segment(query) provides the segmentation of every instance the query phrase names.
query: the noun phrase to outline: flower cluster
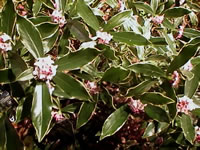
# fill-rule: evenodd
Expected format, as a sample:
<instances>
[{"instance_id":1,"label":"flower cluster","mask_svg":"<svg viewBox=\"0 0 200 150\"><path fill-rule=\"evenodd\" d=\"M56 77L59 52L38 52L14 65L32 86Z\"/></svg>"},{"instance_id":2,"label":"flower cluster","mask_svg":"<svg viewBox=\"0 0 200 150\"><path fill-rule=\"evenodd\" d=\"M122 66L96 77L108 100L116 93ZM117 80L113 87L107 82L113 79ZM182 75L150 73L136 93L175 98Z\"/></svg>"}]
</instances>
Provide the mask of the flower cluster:
<instances>
[{"instance_id":1,"label":"flower cluster","mask_svg":"<svg viewBox=\"0 0 200 150\"><path fill-rule=\"evenodd\" d=\"M151 21L156 24L159 25L163 22L164 18L164 15L160 16L156 16L151 18Z\"/></svg>"},{"instance_id":2,"label":"flower cluster","mask_svg":"<svg viewBox=\"0 0 200 150\"><path fill-rule=\"evenodd\" d=\"M140 102L142 101L138 100L135 100L131 98L131 99L128 105L129 105L129 106L131 110L134 114L139 114L144 112L144 107L147 105Z\"/></svg>"},{"instance_id":3,"label":"flower cluster","mask_svg":"<svg viewBox=\"0 0 200 150\"><path fill-rule=\"evenodd\" d=\"M183 35L184 29L185 27L184 26L180 26L178 32L178 36L177 34L176 39L180 39Z\"/></svg>"},{"instance_id":4,"label":"flower cluster","mask_svg":"<svg viewBox=\"0 0 200 150\"><path fill-rule=\"evenodd\" d=\"M97 31L96 34L96 36L92 38L93 40L100 39L97 41L101 44L109 44L109 43L113 36L107 33L108 32L103 32Z\"/></svg>"},{"instance_id":5,"label":"flower cluster","mask_svg":"<svg viewBox=\"0 0 200 150\"><path fill-rule=\"evenodd\" d=\"M52 58L49 56L48 57L40 58L38 58L34 64L35 68L34 72L33 70L33 75L37 77L36 78L43 81L52 80L52 79L56 74L57 65L53 65L54 63L54 61L50 59Z\"/></svg>"},{"instance_id":6,"label":"flower cluster","mask_svg":"<svg viewBox=\"0 0 200 150\"><path fill-rule=\"evenodd\" d=\"M51 115L56 122L59 122L65 119L66 118L62 115L63 114L53 110L51 113Z\"/></svg>"},{"instance_id":7,"label":"flower cluster","mask_svg":"<svg viewBox=\"0 0 200 150\"><path fill-rule=\"evenodd\" d=\"M11 38L6 34L5 33L1 35L0 38L0 50L2 50L4 52L11 50L12 50L11 42Z\"/></svg>"},{"instance_id":8,"label":"flower cluster","mask_svg":"<svg viewBox=\"0 0 200 150\"><path fill-rule=\"evenodd\" d=\"M51 15L53 20L53 22L58 23L60 27L63 27L66 22L66 20L64 16L61 11L60 11L57 9L55 9Z\"/></svg>"},{"instance_id":9,"label":"flower cluster","mask_svg":"<svg viewBox=\"0 0 200 150\"><path fill-rule=\"evenodd\" d=\"M195 126L195 130L196 136L195 141L200 142L200 127L199 126Z\"/></svg>"},{"instance_id":10,"label":"flower cluster","mask_svg":"<svg viewBox=\"0 0 200 150\"><path fill-rule=\"evenodd\" d=\"M177 104L177 110L178 112L182 112L186 114L187 114L191 111L197 108L199 108L199 106L193 102L194 101L186 96L179 98Z\"/></svg>"},{"instance_id":11,"label":"flower cluster","mask_svg":"<svg viewBox=\"0 0 200 150\"><path fill-rule=\"evenodd\" d=\"M93 82L87 81L85 85L87 89L88 87L90 94L95 95L93 94L98 94L100 89L99 88L96 82Z\"/></svg>"},{"instance_id":12,"label":"flower cluster","mask_svg":"<svg viewBox=\"0 0 200 150\"><path fill-rule=\"evenodd\" d=\"M25 6L22 4L17 4L19 5L15 8L17 9L19 14L23 16L26 16L28 13L28 11L27 11Z\"/></svg>"},{"instance_id":13,"label":"flower cluster","mask_svg":"<svg viewBox=\"0 0 200 150\"><path fill-rule=\"evenodd\" d=\"M172 85L174 88L178 88L180 81L180 76L178 72L176 71L174 71L172 75Z\"/></svg>"}]
</instances>

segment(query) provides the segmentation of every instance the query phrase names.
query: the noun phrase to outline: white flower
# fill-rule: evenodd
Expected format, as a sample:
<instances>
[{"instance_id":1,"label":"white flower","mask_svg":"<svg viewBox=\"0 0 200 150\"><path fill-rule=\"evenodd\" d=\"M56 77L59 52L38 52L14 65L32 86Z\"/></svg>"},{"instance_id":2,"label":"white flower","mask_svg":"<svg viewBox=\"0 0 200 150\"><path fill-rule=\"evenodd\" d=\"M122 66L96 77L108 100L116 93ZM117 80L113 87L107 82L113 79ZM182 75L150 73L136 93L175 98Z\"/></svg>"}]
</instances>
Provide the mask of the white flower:
<instances>
[{"instance_id":1,"label":"white flower","mask_svg":"<svg viewBox=\"0 0 200 150\"><path fill-rule=\"evenodd\" d=\"M53 65L54 63L53 59L52 61L50 56L48 56L48 57L40 58L38 58L34 64L35 68L34 72L33 70L33 75L37 77L39 79L44 81L51 80L52 80L52 79L56 74L57 65Z\"/></svg>"},{"instance_id":2,"label":"white flower","mask_svg":"<svg viewBox=\"0 0 200 150\"><path fill-rule=\"evenodd\" d=\"M57 9L55 9L51 15L53 20L53 22L58 23L60 27L63 27L66 22L66 20L64 16L61 11L60 11Z\"/></svg>"},{"instance_id":3,"label":"white flower","mask_svg":"<svg viewBox=\"0 0 200 150\"><path fill-rule=\"evenodd\" d=\"M5 52L11 50L12 50L11 39L9 35L8 37L8 35L4 33L4 35L3 33L0 37L0 50L4 51Z\"/></svg>"},{"instance_id":4,"label":"white flower","mask_svg":"<svg viewBox=\"0 0 200 150\"><path fill-rule=\"evenodd\" d=\"M138 114L142 113L143 111L144 113L144 107L147 105L140 102L142 101L138 100L135 100L131 98L131 100L129 104L129 106L133 113Z\"/></svg>"},{"instance_id":5,"label":"white flower","mask_svg":"<svg viewBox=\"0 0 200 150\"><path fill-rule=\"evenodd\" d=\"M188 112L191 111L197 108L200 108L199 106L194 103L192 99L191 99L186 96L179 98L177 104L177 110L178 112L182 112L186 114L190 113Z\"/></svg>"},{"instance_id":6,"label":"white flower","mask_svg":"<svg viewBox=\"0 0 200 150\"><path fill-rule=\"evenodd\" d=\"M196 136L195 141L200 142L200 127L199 126L195 126L195 132Z\"/></svg>"},{"instance_id":7,"label":"white flower","mask_svg":"<svg viewBox=\"0 0 200 150\"><path fill-rule=\"evenodd\" d=\"M164 15L160 16L156 16L151 18L151 21L156 24L158 25L162 23L164 19Z\"/></svg>"},{"instance_id":8,"label":"white flower","mask_svg":"<svg viewBox=\"0 0 200 150\"><path fill-rule=\"evenodd\" d=\"M99 92L99 88L96 82L86 81L86 84L85 85L88 90L89 90L90 94L94 95L92 94L98 94Z\"/></svg>"},{"instance_id":9,"label":"white flower","mask_svg":"<svg viewBox=\"0 0 200 150\"><path fill-rule=\"evenodd\" d=\"M103 32L97 31L96 34L96 36L91 39L95 40L99 38L101 40L103 41L100 41L100 43L107 44L109 43L113 36L107 33L108 32Z\"/></svg>"},{"instance_id":10,"label":"white flower","mask_svg":"<svg viewBox=\"0 0 200 150\"><path fill-rule=\"evenodd\" d=\"M178 31L178 35L177 35L176 39L180 39L183 35L184 29L185 27L184 26L180 26Z\"/></svg>"},{"instance_id":11,"label":"white flower","mask_svg":"<svg viewBox=\"0 0 200 150\"><path fill-rule=\"evenodd\" d=\"M184 70L191 71L193 67L193 66L190 60L181 68Z\"/></svg>"}]
</instances>

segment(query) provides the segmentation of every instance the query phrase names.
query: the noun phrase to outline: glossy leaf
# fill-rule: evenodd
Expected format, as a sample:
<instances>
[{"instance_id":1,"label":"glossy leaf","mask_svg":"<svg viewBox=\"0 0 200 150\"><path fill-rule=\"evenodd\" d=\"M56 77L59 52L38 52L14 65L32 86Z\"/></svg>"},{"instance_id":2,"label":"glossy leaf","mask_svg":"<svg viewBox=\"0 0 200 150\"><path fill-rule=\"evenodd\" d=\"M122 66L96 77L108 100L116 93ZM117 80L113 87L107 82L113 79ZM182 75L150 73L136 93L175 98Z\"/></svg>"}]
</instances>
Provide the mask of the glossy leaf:
<instances>
[{"instance_id":1,"label":"glossy leaf","mask_svg":"<svg viewBox=\"0 0 200 150\"><path fill-rule=\"evenodd\" d=\"M98 50L90 48L87 49L82 49L78 51L74 52L72 52L68 54L56 61L56 63L58 66L58 70L60 71L65 70L69 70L78 69L83 66L87 64L93 60L94 60L97 55L101 53Z\"/></svg>"},{"instance_id":2,"label":"glossy leaf","mask_svg":"<svg viewBox=\"0 0 200 150\"><path fill-rule=\"evenodd\" d=\"M7 3L5 5L3 10L1 14L1 32L3 32L11 36L13 31L15 22L16 14L14 9L14 5L12 1L13 0L7 0Z\"/></svg>"},{"instance_id":3,"label":"glossy leaf","mask_svg":"<svg viewBox=\"0 0 200 150\"><path fill-rule=\"evenodd\" d=\"M90 96L84 87L80 82L76 80L72 77L70 75L59 72L57 72L57 73L53 80L64 92L72 98L76 98L80 100L84 100L86 101L90 99L91 98Z\"/></svg>"},{"instance_id":4,"label":"glossy leaf","mask_svg":"<svg viewBox=\"0 0 200 150\"><path fill-rule=\"evenodd\" d=\"M73 35L79 40L83 42L88 41L90 41L89 34L87 30L86 30L84 25L80 22L76 20L71 20L73 21L69 21L68 20L67 25L70 30L70 31L72 34Z\"/></svg>"},{"instance_id":5,"label":"glossy leaf","mask_svg":"<svg viewBox=\"0 0 200 150\"><path fill-rule=\"evenodd\" d=\"M77 4L76 8L78 13L87 24L97 31L98 31L100 27L99 22L97 18L93 13L91 9L85 4L84 0L78 0L77 3Z\"/></svg>"},{"instance_id":6,"label":"glossy leaf","mask_svg":"<svg viewBox=\"0 0 200 150\"><path fill-rule=\"evenodd\" d=\"M155 135L155 126L154 122L149 122L148 126L147 126L143 135L143 138L148 138L154 135Z\"/></svg>"},{"instance_id":7,"label":"glossy leaf","mask_svg":"<svg viewBox=\"0 0 200 150\"><path fill-rule=\"evenodd\" d=\"M152 37L148 40L154 45L167 45L167 42L166 42L165 38L156 37Z\"/></svg>"},{"instance_id":8,"label":"glossy leaf","mask_svg":"<svg viewBox=\"0 0 200 150\"><path fill-rule=\"evenodd\" d=\"M123 11L123 12L117 14L110 19L108 20L107 25L106 23L103 27L104 31L108 31L114 28L115 27L120 25L129 18L131 17L132 11L128 10L127 11Z\"/></svg>"},{"instance_id":9,"label":"glossy leaf","mask_svg":"<svg viewBox=\"0 0 200 150\"><path fill-rule=\"evenodd\" d=\"M20 75L21 73L27 69L27 66L24 60L16 53L11 52L9 53L8 53L12 69L12 71L16 77Z\"/></svg>"},{"instance_id":10,"label":"glossy leaf","mask_svg":"<svg viewBox=\"0 0 200 150\"><path fill-rule=\"evenodd\" d=\"M44 24L39 24L41 25L37 26L37 30L38 29L40 33L42 38L44 39L45 38L50 38L51 37L57 32L58 28L59 28L57 24L49 23L42 23Z\"/></svg>"},{"instance_id":11,"label":"glossy leaf","mask_svg":"<svg viewBox=\"0 0 200 150\"><path fill-rule=\"evenodd\" d=\"M12 125L8 119L7 117L5 120L6 137L6 149L9 150L23 150L24 148L22 143L15 129Z\"/></svg>"},{"instance_id":12,"label":"glossy leaf","mask_svg":"<svg viewBox=\"0 0 200 150\"><path fill-rule=\"evenodd\" d=\"M37 2L36 0L34 4L33 2L33 8L32 9L34 17L37 16L40 10L42 5L42 1L41 0L37 0Z\"/></svg>"},{"instance_id":13,"label":"glossy leaf","mask_svg":"<svg viewBox=\"0 0 200 150\"><path fill-rule=\"evenodd\" d=\"M146 92L148 93L144 93L141 97L142 98L140 98L143 103L150 103L156 105L161 105L165 104L174 103L175 101L168 97L167 97L160 93L152 92Z\"/></svg>"},{"instance_id":14,"label":"glossy leaf","mask_svg":"<svg viewBox=\"0 0 200 150\"><path fill-rule=\"evenodd\" d=\"M107 70L106 71L103 76L102 79L102 81L107 81L116 83L122 81L127 78L130 73L130 71L124 69L119 67L112 67Z\"/></svg>"},{"instance_id":15,"label":"glossy leaf","mask_svg":"<svg viewBox=\"0 0 200 150\"><path fill-rule=\"evenodd\" d=\"M151 0L151 7L154 13L156 13L156 11L158 7L160 0Z\"/></svg>"},{"instance_id":16,"label":"glossy leaf","mask_svg":"<svg viewBox=\"0 0 200 150\"><path fill-rule=\"evenodd\" d=\"M80 102L75 102L77 103L73 103L66 106L61 109L63 113L75 113L80 107L82 103Z\"/></svg>"},{"instance_id":17,"label":"glossy leaf","mask_svg":"<svg viewBox=\"0 0 200 150\"><path fill-rule=\"evenodd\" d=\"M132 65L127 68L135 72L136 73L142 73L149 76L165 77L165 74L161 69L154 65L146 63L136 63Z\"/></svg>"},{"instance_id":18,"label":"glossy leaf","mask_svg":"<svg viewBox=\"0 0 200 150\"><path fill-rule=\"evenodd\" d=\"M181 122L181 127L183 131L185 137L192 145L195 137L195 132L192 122L191 117L187 115L183 114L180 120Z\"/></svg>"},{"instance_id":19,"label":"glossy leaf","mask_svg":"<svg viewBox=\"0 0 200 150\"><path fill-rule=\"evenodd\" d=\"M35 128L37 137L39 142L41 142L44 137L48 132L49 131L50 123L52 118L51 113L52 109L52 105L51 96L50 96L48 88L46 84L42 83L38 83L35 88L32 105L31 111L32 119L33 124Z\"/></svg>"},{"instance_id":20,"label":"glossy leaf","mask_svg":"<svg viewBox=\"0 0 200 150\"><path fill-rule=\"evenodd\" d=\"M153 81L148 80L144 81L132 88L128 89L126 96L136 96L144 93L145 92L149 91L151 88L157 81Z\"/></svg>"},{"instance_id":21,"label":"glossy leaf","mask_svg":"<svg viewBox=\"0 0 200 150\"><path fill-rule=\"evenodd\" d=\"M150 7L151 6L146 3L142 2L137 1L139 2L133 3L133 5L138 9L143 9L146 13L153 14L154 14L152 8Z\"/></svg>"},{"instance_id":22,"label":"glossy leaf","mask_svg":"<svg viewBox=\"0 0 200 150\"><path fill-rule=\"evenodd\" d=\"M183 34L185 36L189 38L195 38L200 36L200 31L195 29L189 28L185 28Z\"/></svg>"},{"instance_id":23,"label":"glossy leaf","mask_svg":"<svg viewBox=\"0 0 200 150\"><path fill-rule=\"evenodd\" d=\"M25 70L20 74L16 77L16 81L25 81L33 79L34 77L32 73L33 73L33 68L28 68L30 69Z\"/></svg>"},{"instance_id":24,"label":"glossy leaf","mask_svg":"<svg viewBox=\"0 0 200 150\"><path fill-rule=\"evenodd\" d=\"M172 8L171 8L165 11L164 13L165 17L174 17L172 18L177 17L181 17L190 13L191 11L185 8L179 7L174 7Z\"/></svg>"},{"instance_id":25,"label":"glossy leaf","mask_svg":"<svg viewBox=\"0 0 200 150\"><path fill-rule=\"evenodd\" d=\"M20 17L18 17L17 22L17 28L21 38L21 40L24 45L27 49L33 56L34 57L36 58L41 57L44 55L44 52L42 43L40 35L38 31L34 25L28 20L24 18Z\"/></svg>"},{"instance_id":26,"label":"glossy leaf","mask_svg":"<svg viewBox=\"0 0 200 150\"><path fill-rule=\"evenodd\" d=\"M200 73L200 64L196 65L191 71L194 75L193 78L189 79L187 79L185 83L185 87L184 91L185 95L189 97L190 98L192 98L199 86L200 76L199 71Z\"/></svg>"},{"instance_id":27,"label":"glossy leaf","mask_svg":"<svg viewBox=\"0 0 200 150\"><path fill-rule=\"evenodd\" d=\"M11 69L3 69L1 70L0 71L0 83L9 83L15 80L15 77Z\"/></svg>"},{"instance_id":28,"label":"glossy leaf","mask_svg":"<svg viewBox=\"0 0 200 150\"><path fill-rule=\"evenodd\" d=\"M173 59L168 68L168 72L170 73L182 66L193 56L194 56L194 55L198 49L198 44L194 45L188 45L184 47L183 48L175 58Z\"/></svg>"},{"instance_id":29,"label":"glossy leaf","mask_svg":"<svg viewBox=\"0 0 200 150\"><path fill-rule=\"evenodd\" d=\"M105 2L113 8L118 6L118 4L117 0L106 0Z\"/></svg>"},{"instance_id":30,"label":"glossy leaf","mask_svg":"<svg viewBox=\"0 0 200 150\"><path fill-rule=\"evenodd\" d=\"M128 118L129 114L127 111L127 105L124 105L122 106L113 112L105 121L103 125L101 134L100 139L101 140L109 136L112 136L114 134L124 125Z\"/></svg>"},{"instance_id":31,"label":"glossy leaf","mask_svg":"<svg viewBox=\"0 0 200 150\"><path fill-rule=\"evenodd\" d=\"M57 9L63 12L63 14L65 9L66 3L68 1L64 0L55 0L56 6L57 4Z\"/></svg>"},{"instance_id":32,"label":"glossy leaf","mask_svg":"<svg viewBox=\"0 0 200 150\"><path fill-rule=\"evenodd\" d=\"M81 105L80 110L80 112L79 110L76 126L76 128L79 128L87 123L90 119L95 110L96 106L96 103L92 102L85 102Z\"/></svg>"},{"instance_id":33,"label":"glossy leaf","mask_svg":"<svg viewBox=\"0 0 200 150\"><path fill-rule=\"evenodd\" d=\"M138 45L146 45L150 44L148 40L146 38L139 34L137 34L133 32L114 32L116 33L112 33L113 39L114 41L121 42L127 44L131 46Z\"/></svg>"},{"instance_id":34,"label":"glossy leaf","mask_svg":"<svg viewBox=\"0 0 200 150\"><path fill-rule=\"evenodd\" d=\"M145 108L145 112L146 112L148 116L157 121L162 122L167 122L167 123L169 122L169 118L165 110L160 107L156 106L155 106L148 104Z\"/></svg>"}]
</instances>

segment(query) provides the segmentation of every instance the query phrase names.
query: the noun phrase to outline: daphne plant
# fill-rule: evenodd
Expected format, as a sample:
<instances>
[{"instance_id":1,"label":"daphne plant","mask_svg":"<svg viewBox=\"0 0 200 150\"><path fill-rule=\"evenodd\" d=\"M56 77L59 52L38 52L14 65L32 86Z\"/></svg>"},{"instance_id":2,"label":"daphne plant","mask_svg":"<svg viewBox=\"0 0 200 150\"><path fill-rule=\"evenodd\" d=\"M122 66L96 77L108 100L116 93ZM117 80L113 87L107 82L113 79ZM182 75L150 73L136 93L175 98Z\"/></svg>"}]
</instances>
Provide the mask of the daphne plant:
<instances>
[{"instance_id":1,"label":"daphne plant","mask_svg":"<svg viewBox=\"0 0 200 150\"><path fill-rule=\"evenodd\" d=\"M199 29L199 2L194 0L190 1L133 0L108 0L104 1L86 0L53 0L49 1L41 0L34 1L26 0L21 1L5 0L0 5L0 108L0 149L10 149L14 150L27 149L93 149L97 148L102 149L178 149L197 149L200 144L200 119L199 72L200 68L199 49L200 44L199 39L200 34Z\"/></svg>"}]
</instances>

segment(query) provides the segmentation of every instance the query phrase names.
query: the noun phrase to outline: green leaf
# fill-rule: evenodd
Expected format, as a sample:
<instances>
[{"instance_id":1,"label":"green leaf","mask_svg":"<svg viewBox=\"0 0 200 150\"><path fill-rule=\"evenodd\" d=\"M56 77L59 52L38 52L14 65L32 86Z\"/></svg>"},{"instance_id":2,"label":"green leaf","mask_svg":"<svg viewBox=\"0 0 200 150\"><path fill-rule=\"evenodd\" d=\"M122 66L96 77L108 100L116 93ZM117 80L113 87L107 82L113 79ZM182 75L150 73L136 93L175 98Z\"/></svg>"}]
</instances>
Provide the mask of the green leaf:
<instances>
[{"instance_id":1,"label":"green leaf","mask_svg":"<svg viewBox=\"0 0 200 150\"><path fill-rule=\"evenodd\" d=\"M67 0L55 0L56 6L57 4L57 9L63 12L64 13Z\"/></svg>"},{"instance_id":2,"label":"green leaf","mask_svg":"<svg viewBox=\"0 0 200 150\"><path fill-rule=\"evenodd\" d=\"M180 120L181 124L181 127L183 131L185 137L192 145L195 137L195 132L192 122L191 117L187 115L183 114Z\"/></svg>"},{"instance_id":3,"label":"green leaf","mask_svg":"<svg viewBox=\"0 0 200 150\"><path fill-rule=\"evenodd\" d=\"M71 20L73 21L68 21L67 24L67 26L72 34L73 35L79 40L82 42L90 41L89 34L87 30L86 30L84 25L80 22L76 20Z\"/></svg>"},{"instance_id":4,"label":"green leaf","mask_svg":"<svg viewBox=\"0 0 200 150\"><path fill-rule=\"evenodd\" d=\"M1 129L0 136L0 150L6 150L5 146L6 144L6 135L5 120L5 115L2 115L2 117L0 113L0 129Z\"/></svg>"},{"instance_id":5,"label":"green leaf","mask_svg":"<svg viewBox=\"0 0 200 150\"><path fill-rule=\"evenodd\" d=\"M123 12L117 14L110 19L108 21L103 27L104 31L108 31L116 27L117 26L121 25L121 24L129 18L131 17L132 11L128 10L127 11L123 11Z\"/></svg>"},{"instance_id":6,"label":"green leaf","mask_svg":"<svg viewBox=\"0 0 200 150\"><path fill-rule=\"evenodd\" d=\"M18 16L17 23L17 28L21 38L22 42L27 49L33 56L35 58L42 57L44 54L44 52L41 38L39 33L35 26L28 20L24 18Z\"/></svg>"},{"instance_id":7,"label":"green leaf","mask_svg":"<svg viewBox=\"0 0 200 150\"><path fill-rule=\"evenodd\" d=\"M5 83L9 83L15 80L15 77L11 69L3 69L1 70L0 71L0 82L1 84Z\"/></svg>"},{"instance_id":8,"label":"green leaf","mask_svg":"<svg viewBox=\"0 0 200 150\"><path fill-rule=\"evenodd\" d=\"M153 81L147 80L148 81L144 81L132 88L128 89L126 96L136 96L144 93L145 92L149 91L151 88L157 81Z\"/></svg>"},{"instance_id":9,"label":"green leaf","mask_svg":"<svg viewBox=\"0 0 200 150\"><path fill-rule=\"evenodd\" d=\"M157 106L155 106L148 104L145 108L145 112L146 112L148 116L157 121L162 122L167 122L167 123L169 122L169 118L165 110Z\"/></svg>"},{"instance_id":10,"label":"green leaf","mask_svg":"<svg viewBox=\"0 0 200 150\"><path fill-rule=\"evenodd\" d=\"M163 71L158 67L154 65L146 63L136 63L132 65L127 68L135 72L136 73L142 73L149 76L165 77L165 75L164 71Z\"/></svg>"},{"instance_id":11,"label":"green leaf","mask_svg":"<svg viewBox=\"0 0 200 150\"><path fill-rule=\"evenodd\" d=\"M148 126L146 128L144 133L142 137L144 138L148 138L154 135L155 135L155 126L154 122L149 122Z\"/></svg>"},{"instance_id":12,"label":"green leaf","mask_svg":"<svg viewBox=\"0 0 200 150\"><path fill-rule=\"evenodd\" d=\"M40 0L38 0L34 2L33 5L32 12L33 10L33 15L34 17L37 16L42 6L42 1Z\"/></svg>"},{"instance_id":13,"label":"green leaf","mask_svg":"<svg viewBox=\"0 0 200 150\"><path fill-rule=\"evenodd\" d=\"M151 7L154 13L155 14L159 4L160 0L151 0Z\"/></svg>"},{"instance_id":14,"label":"green leaf","mask_svg":"<svg viewBox=\"0 0 200 150\"><path fill-rule=\"evenodd\" d=\"M105 3L106 3L112 7L113 8L117 7L118 5L118 4L117 0L106 0Z\"/></svg>"},{"instance_id":15,"label":"green leaf","mask_svg":"<svg viewBox=\"0 0 200 150\"><path fill-rule=\"evenodd\" d=\"M176 102L174 100L168 97L163 95L163 94L156 92L146 92L148 93L144 93L141 97L142 98L140 98L143 103L150 103L156 105L162 105Z\"/></svg>"},{"instance_id":16,"label":"green leaf","mask_svg":"<svg viewBox=\"0 0 200 150\"><path fill-rule=\"evenodd\" d=\"M6 149L9 150L23 150L24 148L22 143L19 138L19 137L16 131L8 119L9 118L5 118L5 122L6 136Z\"/></svg>"},{"instance_id":17,"label":"green leaf","mask_svg":"<svg viewBox=\"0 0 200 150\"><path fill-rule=\"evenodd\" d=\"M86 101L92 98L90 96L89 94L84 87L80 82L76 80L72 77L70 75L59 72L57 72L57 73L53 80L64 92L72 98L76 98L80 100L84 100Z\"/></svg>"},{"instance_id":18,"label":"green leaf","mask_svg":"<svg viewBox=\"0 0 200 150\"><path fill-rule=\"evenodd\" d=\"M41 25L37 26L37 30L38 29L40 33L42 38L44 39L45 38L50 38L51 37L57 32L58 28L59 28L57 24L51 23L42 23L44 24L39 24Z\"/></svg>"},{"instance_id":19,"label":"green leaf","mask_svg":"<svg viewBox=\"0 0 200 150\"><path fill-rule=\"evenodd\" d=\"M107 70L106 71L103 76L102 79L102 81L106 81L113 82L115 83L120 82L124 80L129 76L130 72L131 71L128 71L120 67L112 67Z\"/></svg>"},{"instance_id":20,"label":"green leaf","mask_svg":"<svg viewBox=\"0 0 200 150\"><path fill-rule=\"evenodd\" d=\"M185 8L177 7L172 7L174 8L167 9L164 13L165 17L171 17L169 18L173 17L171 18L180 17L181 17L190 13L191 11Z\"/></svg>"},{"instance_id":21,"label":"green leaf","mask_svg":"<svg viewBox=\"0 0 200 150\"><path fill-rule=\"evenodd\" d=\"M44 83L38 83L35 88L32 105L31 111L32 117L32 121L35 128L37 137L39 142L43 141L42 140L48 132L50 127L50 123L52 119L51 113L52 109L52 103L50 93L49 95L49 90L46 84Z\"/></svg>"},{"instance_id":22,"label":"green leaf","mask_svg":"<svg viewBox=\"0 0 200 150\"><path fill-rule=\"evenodd\" d=\"M5 5L3 10L1 14L1 32L3 32L11 36L13 31L15 22L16 14L14 9L14 5L12 1L13 0L7 0L7 3Z\"/></svg>"},{"instance_id":23,"label":"green leaf","mask_svg":"<svg viewBox=\"0 0 200 150\"><path fill-rule=\"evenodd\" d=\"M199 71L200 73L200 64L199 64L195 66L191 71L194 75L192 79L188 79L186 80L184 88L185 88L184 91L185 95L189 97L190 98L192 98L199 86L200 76Z\"/></svg>"},{"instance_id":24,"label":"green leaf","mask_svg":"<svg viewBox=\"0 0 200 150\"><path fill-rule=\"evenodd\" d=\"M105 121L103 125L101 134L100 139L101 140L109 136L112 136L114 134L124 125L128 118L129 114L127 111L127 105L124 105L122 106L113 112Z\"/></svg>"},{"instance_id":25,"label":"green leaf","mask_svg":"<svg viewBox=\"0 0 200 150\"><path fill-rule=\"evenodd\" d=\"M25 81L33 79L34 77L32 73L33 72L33 68L28 68L30 69L25 70L20 74L16 77L16 81Z\"/></svg>"},{"instance_id":26,"label":"green leaf","mask_svg":"<svg viewBox=\"0 0 200 150\"><path fill-rule=\"evenodd\" d=\"M16 77L20 75L21 73L27 69L27 66L25 62L19 55L19 54L11 52L9 52L8 55L9 55L9 59L11 64L11 67L12 71Z\"/></svg>"},{"instance_id":27,"label":"green leaf","mask_svg":"<svg viewBox=\"0 0 200 150\"><path fill-rule=\"evenodd\" d=\"M92 102L84 102L81 106L80 111L79 111L77 120L76 127L77 129L86 124L90 119L95 110L96 106L96 103Z\"/></svg>"},{"instance_id":28,"label":"green leaf","mask_svg":"<svg viewBox=\"0 0 200 150\"><path fill-rule=\"evenodd\" d=\"M99 27L99 22L97 18L93 13L91 9L85 4L84 0L78 0L77 3L77 4L76 8L78 13L87 24L97 31L99 30L100 26Z\"/></svg>"},{"instance_id":29,"label":"green leaf","mask_svg":"<svg viewBox=\"0 0 200 150\"><path fill-rule=\"evenodd\" d=\"M114 40L118 42L121 42L127 44L131 46L138 45L147 45L151 43L146 39L146 38L139 34L137 34L133 32L114 32L113 34L112 32L113 40Z\"/></svg>"},{"instance_id":30,"label":"green leaf","mask_svg":"<svg viewBox=\"0 0 200 150\"><path fill-rule=\"evenodd\" d=\"M78 110L76 109L79 109L82 103L80 102L75 102L77 103L73 103L68 105L61 109L62 112L65 113L74 113Z\"/></svg>"},{"instance_id":31,"label":"green leaf","mask_svg":"<svg viewBox=\"0 0 200 150\"><path fill-rule=\"evenodd\" d=\"M138 9L143 9L146 13L153 14L155 13L153 11L149 4L142 2L137 2L132 4Z\"/></svg>"},{"instance_id":32,"label":"green leaf","mask_svg":"<svg viewBox=\"0 0 200 150\"><path fill-rule=\"evenodd\" d=\"M45 54L49 52L55 45L58 38L59 32L59 30L57 30L57 32L55 34L48 38L44 39L43 39L42 43L44 48L44 52Z\"/></svg>"},{"instance_id":33,"label":"green leaf","mask_svg":"<svg viewBox=\"0 0 200 150\"><path fill-rule=\"evenodd\" d=\"M189 38L195 38L200 36L200 31L198 30L197 30L190 28L185 28L183 34L185 36Z\"/></svg>"},{"instance_id":34,"label":"green leaf","mask_svg":"<svg viewBox=\"0 0 200 150\"><path fill-rule=\"evenodd\" d=\"M175 57L170 64L168 68L168 71L166 72L170 73L182 66L193 56L194 56L194 55L198 49L198 45L200 44L196 44L194 45L188 45L182 48L182 49L176 57L175 55Z\"/></svg>"},{"instance_id":35,"label":"green leaf","mask_svg":"<svg viewBox=\"0 0 200 150\"><path fill-rule=\"evenodd\" d=\"M152 37L148 40L154 45L167 45L167 43L165 39L166 38L156 37Z\"/></svg>"},{"instance_id":36,"label":"green leaf","mask_svg":"<svg viewBox=\"0 0 200 150\"><path fill-rule=\"evenodd\" d=\"M68 54L56 61L57 66L58 64L58 69L59 71L66 70L71 70L78 69L83 66L87 64L93 60L94 60L97 55L101 53L98 50L90 48L87 49L82 49L78 51L74 52L72 52Z\"/></svg>"},{"instance_id":37,"label":"green leaf","mask_svg":"<svg viewBox=\"0 0 200 150\"><path fill-rule=\"evenodd\" d=\"M39 25L45 23L52 23L52 18L49 16L37 16L39 17L34 17L30 18L30 21L35 25Z\"/></svg>"}]
</instances>

